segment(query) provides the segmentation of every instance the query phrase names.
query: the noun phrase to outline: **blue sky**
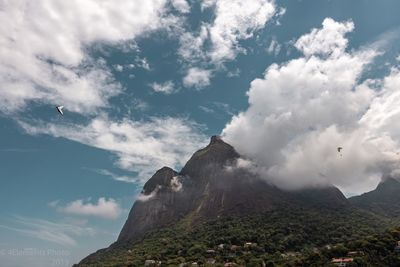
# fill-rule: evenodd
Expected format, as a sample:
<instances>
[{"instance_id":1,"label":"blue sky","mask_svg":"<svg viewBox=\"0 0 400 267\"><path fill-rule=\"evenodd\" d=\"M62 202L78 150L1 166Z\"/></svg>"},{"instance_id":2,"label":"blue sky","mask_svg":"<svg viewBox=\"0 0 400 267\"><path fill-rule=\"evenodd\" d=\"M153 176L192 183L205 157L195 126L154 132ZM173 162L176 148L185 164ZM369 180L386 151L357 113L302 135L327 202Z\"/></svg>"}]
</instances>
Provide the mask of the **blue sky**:
<instances>
[{"instance_id":1,"label":"blue sky","mask_svg":"<svg viewBox=\"0 0 400 267\"><path fill-rule=\"evenodd\" d=\"M239 1L211 0L195 1L175 0L129 1L89 0L72 2L39 0L34 6L25 0L11 2L1 1L0 74L0 202L0 261L7 266L50 266L58 259L63 266L68 266L90 253L107 246L116 239L129 211L143 184L156 170L166 165L179 170L193 152L207 143L210 135L221 134L245 156L249 166L256 166L267 180L285 189L334 184L350 196L372 189L384 174L397 175L400 129L394 124L400 115L398 93L400 87L399 58L400 3L394 0L374 1L282 1L252 0L241 6ZM343 158L338 159L335 149L339 144L344 146ZM60 116L54 108L64 104L64 116Z\"/></svg>"}]
</instances>

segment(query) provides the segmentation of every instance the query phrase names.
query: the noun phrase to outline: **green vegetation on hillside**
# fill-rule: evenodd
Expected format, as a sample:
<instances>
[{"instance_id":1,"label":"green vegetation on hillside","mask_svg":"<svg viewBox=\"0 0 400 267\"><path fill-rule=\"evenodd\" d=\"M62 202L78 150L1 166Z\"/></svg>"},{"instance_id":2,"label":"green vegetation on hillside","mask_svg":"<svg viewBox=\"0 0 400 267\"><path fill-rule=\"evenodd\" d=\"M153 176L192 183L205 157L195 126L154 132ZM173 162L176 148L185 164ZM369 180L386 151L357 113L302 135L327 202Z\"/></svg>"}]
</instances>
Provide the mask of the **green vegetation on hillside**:
<instances>
[{"instance_id":1,"label":"green vegetation on hillside","mask_svg":"<svg viewBox=\"0 0 400 267\"><path fill-rule=\"evenodd\" d=\"M224 263L233 262L241 266L308 266L323 266L329 264L331 258L345 256L349 250L361 250L366 253L363 257L355 259L355 263L362 264L354 266L399 266L399 256L394 254L393 249L396 240L400 240L399 229L383 233L383 229L394 225L390 220L351 208L337 209L292 209L288 208L267 213L239 218L221 218L203 223L192 224L186 221L182 221L178 224L156 231L147 234L141 242L120 244L102 250L86 258L80 266L143 266L146 260L162 261L162 266L178 266L183 263L191 263L196 262L200 265L207 266L223 266ZM215 261L214 265L206 263Z\"/></svg>"},{"instance_id":2,"label":"green vegetation on hillside","mask_svg":"<svg viewBox=\"0 0 400 267\"><path fill-rule=\"evenodd\" d=\"M352 253L355 253L354 262L348 266L369 266L396 267L400 266L400 250L395 252L395 248L400 240L400 227L396 227L379 234L369 235L360 239L338 244L329 249L325 247L321 250L307 253L302 259L298 261L298 266L326 266L333 257L345 257Z\"/></svg>"}]
</instances>

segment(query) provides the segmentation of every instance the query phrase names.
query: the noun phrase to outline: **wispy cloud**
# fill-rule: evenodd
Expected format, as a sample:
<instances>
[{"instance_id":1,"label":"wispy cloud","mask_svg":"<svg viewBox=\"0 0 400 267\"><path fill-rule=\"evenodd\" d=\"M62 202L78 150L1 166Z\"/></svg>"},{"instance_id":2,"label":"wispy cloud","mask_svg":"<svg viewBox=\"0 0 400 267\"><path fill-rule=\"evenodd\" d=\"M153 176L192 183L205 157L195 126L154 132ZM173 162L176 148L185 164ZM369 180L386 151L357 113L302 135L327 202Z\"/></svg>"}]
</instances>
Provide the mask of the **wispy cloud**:
<instances>
[{"instance_id":1,"label":"wispy cloud","mask_svg":"<svg viewBox=\"0 0 400 267\"><path fill-rule=\"evenodd\" d=\"M171 2L174 8L180 12L182 13L186 13L190 12L190 7L189 3L185 0L171 0Z\"/></svg>"},{"instance_id":2,"label":"wispy cloud","mask_svg":"<svg viewBox=\"0 0 400 267\"><path fill-rule=\"evenodd\" d=\"M104 169L89 169L91 170L102 175L110 177L114 180L116 181L128 183L137 183L140 181L136 178L138 177L134 177L123 175L118 175L114 173Z\"/></svg>"},{"instance_id":3,"label":"wispy cloud","mask_svg":"<svg viewBox=\"0 0 400 267\"><path fill-rule=\"evenodd\" d=\"M217 101L213 101L215 102L212 102L212 106L213 104L216 108L229 115L234 115L235 113L235 111L229 104Z\"/></svg>"},{"instance_id":4,"label":"wispy cloud","mask_svg":"<svg viewBox=\"0 0 400 267\"><path fill-rule=\"evenodd\" d=\"M90 236L95 234L95 230L93 228L59 222L54 222L46 220L34 218L19 216L15 216L11 225L6 225L0 224L0 227L6 229L17 232L21 234L58 244L66 246L73 246L78 244L75 238L88 235Z\"/></svg>"},{"instance_id":5,"label":"wispy cloud","mask_svg":"<svg viewBox=\"0 0 400 267\"><path fill-rule=\"evenodd\" d=\"M202 9L212 9L215 15L213 22L202 22L197 34L190 31L183 32L180 36L180 46L178 53L190 66L189 70L183 81L185 87L191 87L202 88L208 85L214 71L223 67L225 62L233 60L241 53L246 53L246 49L240 45L240 41L248 39L254 36L257 31L263 29L274 16L279 16L283 15L282 9L277 8L274 0L251 0L244 2L240 0L202 0ZM193 70L203 70L202 75L193 75L200 72L198 71L194 72Z\"/></svg>"},{"instance_id":6,"label":"wispy cloud","mask_svg":"<svg viewBox=\"0 0 400 267\"><path fill-rule=\"evenodd\" d=\"M281 49L281 46L278 41L274 38L271 41L271 42L267 49L266 48L267 53L271 54L272 55L277 56L279 53Z\"/></svg>"},{"instance_id":7,"label":"wispy cloud","mask_svg":"<svg viewBox=\"0 0 400 267\"><path fill-rule=\"evenodd\" d=\"M140 111L148 111L146 110L150 109L150 105L148 103L141 99L136 98L132 100L132 104L134 109Z\"/></svg>"},{"instance_id":8,"label":"wispy cloud","mask_svg":"<svg viewBox=\"0 0 400 267\"><path fill-rule=\"evenodd\" d=\"M212 108L205 106L199 106L199 109L207 113L214 113L215 112Z\"/></svg>"},{"instance_id":9,"label":"wispy cloud","mask_svg":"<svg viewBox=\"0 0 400 267\"><path fill-rule=\"evenodd\" d=\"M200 107L198 108L207 113L211 113L217 115L215 116L221 117L221 114L224 114L232 116L235 114L235 110L229 105L226 103L221 102L217 101L215 101L208 103L209 104L202 106L198 106Z\"/></svg>"},{"instance_id":10,"label":"wispy cloud","mask_svg":"<svg viewBox=\"0 0 400 267\"><path fill-rule=\"evenodd\" d=\"M127 119L116 121L111 120L106 116L102 116L94 119L87 124L83 125L61 124L48 123L41 121L18 121L22 128L29 134L47 134L52 136L65 138L91 146L110 151L118 156L117 165L121 168L130 171L138 173L138 177L141 181L145 181L153 174L155 170L164 166L178 167L183 165L192 153L207 142L207 137L201 133L201 126L186 119L166 117L164 118L152 118L148 121L134 121Z\"/></svg>"},{"instance_id":11,"label":"wispy cloud","mask_svg":"<svg viewBox=\"0 0 400 267\"><path fill-rule=\"evenodd\" d=\"M176 93L178 90L174 83L171 81L167 81L163 83L154 83L150 84L151 89L155 92L159 93L168 94Z\"/></svg>"},{"instance_id":12,"label":"wispy cloud","mask_svg":"<svg viewBox=\"0 0 400 267\"><path fill-rule=\"evenodd\" d=\"M158 192L161 188L161 187L159 184L151 193L146 195L142 193L139 194L136 198L136 200L142 202L146 202L152 199L156 196Z\"/></svg>"},{"instance_id":13,"label":"wispy cloud","mask_svg":"<svg viewBox=\"0 0 400 267\"><path fill-rule=\"evenodd\" d=\"M98 199L97 203L90 203L89 201L81 200L76 200L66 204L67 205L62 205L58 202L51 202L51 205L59 211L67 214L85 216L91 216L98 217L106 219L115 219L119 217L122 211L121 207L117 201L111 198L107 199L103 197Z\"/></svg>"},{"instance_id":14,"label":"wispy cloud","mask_svg":"<svg viewBox=\"0 0 400 267\"><path fill-rule=\"evenodd\" d=\"M227 60L233 60L239 52L245 52L245 49L239 46L239 41L246 39L251 38L256 31L262 29L271 18L273 17L277 10L274 0L263 1L265 0L252 0L244 2L237 0L215 0L213 1L203 1L203 8L213 8L216 17L212 23L203 23L203 24L197 37L191 33L182 34L181 41L180 55L184 58L192 62L193 60L206 59L217 65L221 64ZM206 50L206 41L209 40L211 44L210 48Z\"/></svg>"},{"instance_id":15,"label":"wispy cloud","mask_svg":"<svg viewBox=\"0 0 400 267\"><path fill-rule=\"evenodd\" d=\"M183 83L185 87L194 87L199 89L207 86L210 84L210 80L212 73L210 70L203 69L195 67L189 69L186 75L183 80Z\"/></svg>"}]
</instances>

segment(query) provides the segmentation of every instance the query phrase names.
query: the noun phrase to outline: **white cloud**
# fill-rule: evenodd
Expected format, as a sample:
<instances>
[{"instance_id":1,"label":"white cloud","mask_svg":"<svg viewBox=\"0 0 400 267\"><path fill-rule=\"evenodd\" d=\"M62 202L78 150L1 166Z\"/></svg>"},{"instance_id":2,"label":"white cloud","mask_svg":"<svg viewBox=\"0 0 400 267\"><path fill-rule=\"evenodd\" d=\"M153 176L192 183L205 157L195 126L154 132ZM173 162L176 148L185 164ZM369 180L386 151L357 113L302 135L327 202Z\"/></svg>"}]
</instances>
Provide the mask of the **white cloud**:
<instances>
[{"instance_id":1,"label":"white cloud","mask_svg":"<svg viewBox=\"0 0 400 267\"><path fill-rule=\"evenodd\" d=\"M171 189L176 192L178 192L182 190L183 186L183 185L179 178L181 177L179 176L175 176L171 179L170 183Z\"/></svg>"},{"instance_id":2,"label":"white cloud","mask_svg":"<svg viewBox=\"0 0 400 267\"><path fill-rule=\"evenodd\" d=\"M146 58L142 58L142 60L141 58L138 64L138 66L148 71L152 70L151 69L150 64L148 62Z\"/></svg>"},{"instance_id":3,"label":"white cloud","mask_svg":"<svg viewBox=\"0 0 400 267\"><path fill-rule=\"evenodd\" d=\"M218 0L202 0L201 5L202 10L205 9L209 8L214 6Z\"/></svg>"},{"instance_id":4,"label":"white cloud","mask_svg":"<svg viewBox=\"0 0 400 267\"><path fill-rule=\"evenodd\" d=\"M241 72L239 68L236 69L231 71L227 73L227 77L233 78L231 77L237 77L239 76Z\"/></svg>"},{"instance_id":5,"label":"white cloud","mask_svg":"<svg viewBox=\"0 0 400 267\"><path fill-rule=\"evenodd\" d=\"M141 202L146 202L154 198L163 187L164 186L158 185L157 186L150 194L146 194L140 193L135 199ZM173 177L170 182L170 189L174 191L174 192L178 192L182 190L183 189L183 185L181 181L180 182L180 177L179 175Z\"/></svg>"},{"instance_id":6,"label":"white cloud","mask_svg":"<svg viewBox=\"0 0 400 267\"><path fill-rule=\"evenodd\" d=\"M369 108L360 120L360 124L368 130L368 135L371 136L371 140L379 145L380 151L385 152L386 156L394 157L397 162L400 156L396 154L400 151L399 143L400 141L400 128L397 122L400 118L400 70L396 68L393 68L390 74L381 81L381 87L371 102ZM368 81L362 85L374 89L376 82L367 80ZM389 170L393 170L392 166Z\"/></svg>"},{"instance_id":7,"label":"white cloud","mask_svg":"<svg viewBox=\"0 0 400 267\"><path fill-rule=\"evenodd\" d=\"M183 13L189 13L190 11L190 7L187 1L185 0L171 0L171 2L174 8L180 12Z\"/></svg>"},{"instance_id":8,"label":"white cloud","mask_svg":"<svg viewBox=\"0 0 400 267\"><path fill-rule=\"evenodd\" d=\"M133 98L132 105L133 103L133 108L140 111L145 111L149 109L150 107L150 105L146 102L141 99L135 98L134 100Z\"/></svg>"},{"instance_id":9,"label":"white cloud","mask_svg":"<svg viewBox=\"0 0 400 267\"><path fill-rule=\"evenodd\" d=\"M212 44L212 49L210 52L210 57L213 62L220 62L226 60L231 60L235 58L237 53L241 51L239 44L239 40L247 39L253 36L254 32L264 27L268 20L272 18L276 10L274 1L260 0L240 1L242 0L217 0L215 7L215 19L213 23L209 28L210 37Z\"/></svg>"},{"instance_id":10,"label":"white cloud","mask_svg":"<svg viewBox=\"0 0 400 267\"><path fill-rule=\"evenodd\" d=\"M161 187L159 184L151 193L146 195L142 193L139 194L136 199L137 200L141 202L146 202L150 200L156 196L158 192L161 188Z\"/></svg>"},{"instance_id":11,"label":"white cloud","mask_svg":"<svg viewBox=\"0 0 400 267\"><path fill-rule=\"evenodd\" d=\"M204 106L199 106L199 109L203 111L203 112L210 113L215 113L214 109Z\"/></svg>"},{"instance_id":12,"label":"white cloud","mask_svg":"<svg viewBox=\"0 0 400 267\"><path fill-rule=\"evenodd\" d=\"M98 217L108 219L115 219L119 217L122 211L120 205L112 198L107 199L102 197L98 199L97 203L93 204L89 202L82 200L76 200L63 206L57 205L57 210L67 214Z\"/></svg>"},{"instance_id":13,"label":"white cloud","mask_svg":"<svg viewBox=\"0 0 400 267\"><path fill-rule=\"evenodd\" d=\"M91 112L107 105L107 100L120 92L120 88L114 81L111 74L106 68L104 62L91 60L85 52L85 47L96 42L102 42L115 43L130 40L145 32L156 29L162 26L163 12L166 0L135 1L109 0L59 1L39 0L34 3L28 0L2 1L0 12L0 41L1 45L0 60L0 110L4 112L14 112L26 106L28 102L33 101L54 105L61 103L71 111L78 112ZM148 67L148 63L144 61L142 67Z\"/></svg>"},{"instance_id":14,"label":"white cloud","mask_svg":"<svg viewBox=\"0 0 400 267\"><path fill-rule=\"evenodd\" d=\"M372 140L370 124L362 123L362 117L378 93L366 83L357 86L358 79L367 64L371 63L377 52L371 49L350 52L346 52L347 40L344 35L353 29L353 22L336 22L331 19L325 19L321 29L313 29L311 33L301 36L294 45L303 52L304 56L279 65L274 64L267 68L264 77L253 81L248 92L249 108L235 116L223 131L223 137L237 148L239 152L254 160L260 170L270 181L283 188L294 189L312 185L325 185L331 183L349 192L362 192L375 186L380 178L380 174L390 160L384 150L390 147L390 138L380 138ZM338 146L343 146L342 157L335 151ZM385 135L383 131L379 135Z\"/></svg>"},{"instance_id":15,"label":"white cloud","mask_svg":"<svg viewBox=\"0 0 400 267\"><path fill-rule=\"evenodd\" d=\"M253 172L256 168L257 167L251 160L242 158L238 158L233 164L230 164L225 166L225 170L229 172L232 172L239 169L245 169L251 172Z\"/></svg>"},{"instance_id":16,"label":"white cloud","mask_svg":"<svg viewBox=\"0 0 400 267\"><path fill-rule=\"evenodd\" d=\"M12 226L4 225L0 225L0 227L10 230L39 239L66 246L73 246L78 244L74 237L78 237L90 235L90 236L95 234L95 230L89 227L84 227L74 224L69 224L61 222L54 222L41 219L31 218L19 216L16 216L14 220Z\"/></svg>"},{"instance_id":17,"label":"white cloud","mask_svg":"<svg viewBox=\"0 0 400 267\"><path fill-rule=\"evenodd\" d=\"M57 206L59 202L59 200L55 200L48 203L49 208L50 207L54 207L53 208Z\"/></svg>"},{"instance_id":18,"label":"white cloud","mask_svg":"<svg viewBox=\"0 0 400 267\"><path fill-rule=\"evenodd\" d=\"M232 107L229 104L221 102L215 101L211 103L213 104L212 105L216 107L216 108L220 110L220 112L230 115L234 115L234 111Z\"/></svg>"},{"instance_id":19,"label":"white cloud","mask_svg":"<svg viewBox=\"0 0 400 267\"><path fill-rule=\"evenodd\" d=\"M133 121L126 119L119 121L113 121L105 116L101 116L94 119L85 125L54 124L35 121L28 123L24 121L18 121L23 129L30 134L47 134L52 136L65 138L91 146L110 151L117 156L117 163L119 167L131 171L138 172L140 181L145 181L153 174L155 170L164 166L178 167L183 165L192 153L207 142L207 138L200 133L199 125L184 119L167 117L163 118L152 118L148 121Z\"/></svg>"},{"instance_id":20,"label":"white cloud","mask_svg":"<svg viewBox=\"0 0 400 267\"><path fill-rule=\"evenodd\" d=\"M116 64L114 67L116 71L121 72L125 69L124 68L122 65Z\"/></svg>"},{"instance_id":21,"label":"white cloud","mask_svg":"<svg viewBox=\"0 0 400 267\"><path fill-rule=\"evenodd\" d=\"M250 0L246 1L236 0L203 0L201 4L202 9L209 8L213 8L215 15L214 20L210 23L202 23L197 34L192 32L183 32L180 38L180 47L178 53L192 67L197 65L208 66L212 69L220 69L226 61L234 60L239 53L245 53L246 49L240 45L240 41L252 38L255 32L265 27L268 21L276 14L277 10L274 0ZM207 83L203 83L208 85L209 81L207 78ZM210 70L208 77L212 74ZM205 85L198 85L200 87Z\"/></svg>"},{"instance_id":22,"label":"white cloud","mask_svg":"<svg viewBox=\"0 0 400 267\"><path fill-rule=\"evenodd\" d=\"M354 27L354 23L350 21L342 23L341 22L337 22L330 18L328 18L323 21L322 25L322 29L314 29L308 34L304 35L298 39L294 46L302 52L305 56L322 55L334 57L343 55L348 43L348 41L344 34L353 31Z\"/></svg>"},{"instance_id":23,"label":"white cloud","mask_svg":"<svg viewBox=\"0 0 400 267\"><path fill-rule=\"evenodd\" d=\"M197 36L192 33L187 32L182 35L180 40L181 44L179 53L183 58L192 62L197 60L210 60L214 64L219 65L228 60L233 60L239 52L245 52L244 48L240 47L239 41L251 38L256 31L264 28L266 24L274 15L276 11L276 7L274 1L270 0L252 0L244 2L239 0L217 0L211 1L207 0L202 2L202 8L214 7L215 13L215 20L211 23L203 23ZM208 40L211 44L210 48L206 49L205 45Z\"/></svg>"},{"instance_id":24,"label":"white cloud","mask_svg":"<svg viewBox=\"0 0 400 267\"><path fill-rule=\"evenodd\" d=\"M277 56L279 53L281 49L281 45L275 40L277 39L272 39L271 43L270 44L267 49L268 54L269 54Z\"/></svg>"},{"instance_id":25,"label":"white cloud","mask_svg":"<svg viewBox=\"0 0 400 267\"><path fill-rule=\"evenodd\" d=\"M214 102L207 103L207 104L203 106L199 106L199 109L207 113L214 114L214 116L221 118L227 115L233 116L235 114L235 110L229 105L225 103L216 101L212 101Z\"/></svg>"},{"instance_id":26,"label":"white cloud","mask_svg":"<svg viewBox=\"0 0 400 267\"><path fill-rule=\"evenodd\" d=\"M201 62L206 60L207 56L206 50L203 48L205 42L209 37L209 25L203 24L200 28L199 33L196 35L191 32L183 32L180 38L180 46L178 50L178 53L182 58L191 63Z\"/></svg>"},{"instance_id":27,"label":"white cloud","mask_svg":"<svg viewBox=\"0 0 400 267\"><path fill-rule=\"evenodd\" d=\"M189 87L202 88L207 86L210 84L211 72L211 71L194 67L189 69L186 75L183 80L183 83L185 87Z\"/></svg>"},{"instance_id":28,"label":"white cloud","mask_svg":"<svg viewBox=\"0 0 400 267\"><path fill-rule=\"evenodd\" d=\"M137 183L138 181L138 179L136 178L124 175L118 175L107 170L101 169L99 170L94 170L98 173L107 176L111 177L113 180L121 182L130 183Z\"/></svg>"},{"instance_id":29,"label":"white cloud","mask_svg":"<svg viewBox=\"0 0 400 267\"><path fill-rule=\"evenodd\" d=\"M149 86L151 87L153 91L160 93L167 94L171 94L177 92L177 90L174 83L171 81L167 81L163 83L153 83Z\"/></svg>"},{"instance_id":30,"label":"white cloud","mask_svg":"<svg viewBox=\"0 0 400 267\"><path fill-rule=\"evenodd\" d=\"M250 168L255 165L251 161L247 159L239 158L236 162L237 169L238 168L242 168L246 169Z\"/></svg>"}]
</instances>

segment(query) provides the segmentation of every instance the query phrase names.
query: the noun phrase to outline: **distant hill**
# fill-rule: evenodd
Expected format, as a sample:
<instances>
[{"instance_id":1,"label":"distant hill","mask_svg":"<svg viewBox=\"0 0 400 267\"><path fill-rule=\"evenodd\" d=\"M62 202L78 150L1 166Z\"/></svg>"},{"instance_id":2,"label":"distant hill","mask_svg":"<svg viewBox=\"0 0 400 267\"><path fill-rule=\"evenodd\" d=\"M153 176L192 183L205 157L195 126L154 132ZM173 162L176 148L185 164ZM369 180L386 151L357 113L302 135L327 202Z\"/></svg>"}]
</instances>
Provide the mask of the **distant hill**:
<instances>
[{"instance_id":1,"label":"distant hill","mask_svg":"<svg viewBox=\"0 0 400 267\"><path fill-rule=\"evenodd\" d=\"M400 218L400 182L394 178L388 177L379 184L376 189L370 192L362 194L363 195L353 197L349 199L350 203L356 206L365 210L369 211L386 216L392 218Z\"/></svg>"},{"instance_id":2,"label":"distant hill","mask_svg":"<svg viewBox=\"0 0 400 267\"><path fill-rule=\"evenodd\" d=\"M146 260L162 261L167 266L176 266L182 263L198 262L204 265L210 257L220 264L232 261L245 266L262 266L261 262L277 263L283 260L276 256L292 251L300 251L351 240L380 231L390 225L390 221L385 216L372 214L371 209L360 209L354 201L347 200L340 190L333 186L311 188L295 191L284 191L268 183L260 176L237 164L241 157L232 146L226 143L219 137L213 136L208 146L195 152L179 173L167 167L158 170L143 187L142 194L134 204L116 242L108 248L100 250L82 260L79 266L143 266ZM245 247L247 243L251 243L251 251ZM217 252L220 243L224 248Z\"/></svg>"}]
</instances>

